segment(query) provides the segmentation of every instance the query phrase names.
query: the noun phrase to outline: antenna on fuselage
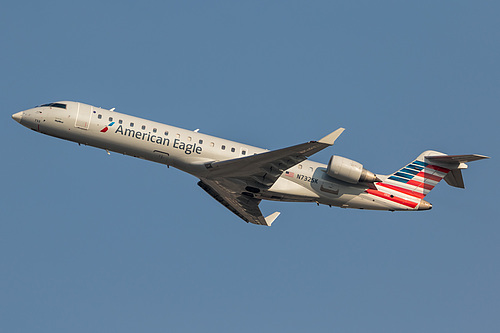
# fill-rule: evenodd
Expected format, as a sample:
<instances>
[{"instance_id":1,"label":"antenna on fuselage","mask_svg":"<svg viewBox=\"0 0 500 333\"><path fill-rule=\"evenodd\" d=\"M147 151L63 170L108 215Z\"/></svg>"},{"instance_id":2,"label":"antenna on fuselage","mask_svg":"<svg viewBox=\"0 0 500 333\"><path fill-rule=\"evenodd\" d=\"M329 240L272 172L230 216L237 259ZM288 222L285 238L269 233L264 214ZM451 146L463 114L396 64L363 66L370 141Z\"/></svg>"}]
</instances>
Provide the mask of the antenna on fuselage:
<instances>
[{"instance_id":1,"label":"antenna on fuselage","mask_svg":"<svg viewBox=\"0 0 500 333\"><path fill-rule=\"evenodd\" d=\"M109 111L113 112L115 109L115 107L114 107L109 110Z\"/></svg>"},{"instance_id":2,"label":"antenna on fuselage","mask_svg":"<svg viewBox=\"0 0 500 333\"><path fill-rule=\"evenodd\" d=\"M198 133L200 129L199 128L193 131L196 133Z\"/></svg>"}]
</instances>

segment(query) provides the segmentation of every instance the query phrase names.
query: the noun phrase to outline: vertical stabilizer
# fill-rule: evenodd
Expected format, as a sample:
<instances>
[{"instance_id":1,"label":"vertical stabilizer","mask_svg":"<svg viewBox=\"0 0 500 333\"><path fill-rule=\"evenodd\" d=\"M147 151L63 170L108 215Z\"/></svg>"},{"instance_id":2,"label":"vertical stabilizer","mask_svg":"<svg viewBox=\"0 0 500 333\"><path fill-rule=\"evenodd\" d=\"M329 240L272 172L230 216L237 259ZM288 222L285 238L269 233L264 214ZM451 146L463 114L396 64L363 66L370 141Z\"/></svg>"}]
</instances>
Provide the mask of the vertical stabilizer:
<instances>
[{"instance_id":1,"label":"vertical stabilizer","mask_svg":"<svg viewBox=\"0 0 500 333\"><path fill-rule=\"evenodd\" d=\"M449 172L444 178L448 185L455 187L461 188L465 188L461 170L459 169L454 169Z\"/></svg>"},{"instance_id":2,"label":"vertical stabilizer","mask_svg":"<svg viewBox=\"0 0 500 333\"><path fill-rule=\"evenodd\" d=\"M450 167L456 168L458 163L444 167L443 163L433 163L426 157L431 156L446 156L445 154L435 151L428 150L422 153L413 161L404 167L392 174L383 182L378 184L384 187L406 195L418 199L422 199L451 171Z\"/></svg>"},{"instance_id":3,"label":"vertical stabilizer","mask_svg":"<svg viewBox=\"0 0 500 333\"><path fill-rule=\"evenodd\" d=\"M422 199L443 179L450 185L455 187L464 188L464 182L462 176L461 169L467 168L466 162L489 158L489 157L475 154L469 155L448 155L436 151L428 150L419 155L416 159L402 168L390 175L382 182L375 183L377 190L370 190L379 196L408 208L421 210L430 209L431 205Z\"/></svg>"}]
</instances>

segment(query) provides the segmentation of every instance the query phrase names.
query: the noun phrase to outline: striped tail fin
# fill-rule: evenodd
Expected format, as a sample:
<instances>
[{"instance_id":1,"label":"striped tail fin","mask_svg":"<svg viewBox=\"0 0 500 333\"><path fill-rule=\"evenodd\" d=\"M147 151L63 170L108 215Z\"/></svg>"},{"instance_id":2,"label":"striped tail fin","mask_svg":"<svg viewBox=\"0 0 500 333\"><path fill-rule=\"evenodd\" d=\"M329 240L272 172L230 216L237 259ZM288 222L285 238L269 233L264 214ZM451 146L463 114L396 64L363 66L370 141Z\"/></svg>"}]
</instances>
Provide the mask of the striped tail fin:
<instances>
[{"instance_id":1,"label":"striped tail fin","mask_svg":"<svg viewBox=\"0 0 500 333\"><path fill-rule=\"evenodd\" d=\"M387 177L383 182L377 183L378 186L403 194L411 198L422 199L444 178L449 185L459 187L464 187L461 173L461 169L467 168L466 162L487 158L487 156L474 154L470 155L448 155L436 151L428 150L419 155L415 160L401 169Z\"/></svg>"},{"instance_id":2,"label":"striped tail fin","mask_svg":"<svg viewBox=\"0 0 500 333\"><path fill-rule=\"evenodd\" d=\"M377 184L385 188L419 199L424 198L451 170L451 169L431 163L425 156L430 156L443 155L445 154L434 151L426 151L418 156L415 160L391 175L384 181Z\"/></svg>"},{"instance_id":3,"label":"striped tail fin","mask_svg":"<svg viewBox=\"0 0 500 333\"><path fill-rule=\"evenodd\" d=\"M385 200L392 205L390 210L427 210L432 208L432 205L423 199L443 178L450 186L464 187L463 181L461 173L461 169L467 168L466 162L487 158L489 157L475 154L471 155L448 155L435 151L428 150L422 153L415 160L389 176L379 176L383 181L374 183L374 187L367 189L366 193L376 196Z\"/></svg>"},{"instance_id":4,"label":"striped tail fin","mask_svg":"<svg viewBox=\"0 0 500 333\"><path fill-rule=\"evenodd\" d=\"M415 160L389 176L379 176L383 181L374 183L375 188L366 189L366 193L376 196L385 200L389 203L393 210L427 210L432 208L432 205L423 199L450 171L451 169L429 163L425 157L439 154L440 156L445 154L433 151L426 151L418 156Z\"/></svg>"}]
</instances>

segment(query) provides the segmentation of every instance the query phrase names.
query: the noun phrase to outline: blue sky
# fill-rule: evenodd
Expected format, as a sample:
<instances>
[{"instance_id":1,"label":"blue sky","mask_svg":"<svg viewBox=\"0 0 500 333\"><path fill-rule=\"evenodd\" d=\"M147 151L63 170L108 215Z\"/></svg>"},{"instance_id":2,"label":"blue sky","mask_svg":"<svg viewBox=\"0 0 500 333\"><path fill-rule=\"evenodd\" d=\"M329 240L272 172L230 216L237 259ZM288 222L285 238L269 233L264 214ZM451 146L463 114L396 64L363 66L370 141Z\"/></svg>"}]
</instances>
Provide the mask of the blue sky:
<instances>
[{"instance_id":1,"label":"blue sky","mask_svg":"<svg viewBox=\"0 0 500 333\"><path fill-rule=\"evenodd\" d=\"M4 1L0 13L0 90L2 113L0 150L3 157L0 193L0 332L135 332L140 331L207 332L496 332L499 326L500 286L498 203L499 136L500 48L499 4L489 1L350 2L314 1L216 1L83 1ZM311 158L326 163L332 154L353 158L375 173L392 173L427 148L452 154L477 153L492 156L490 160L472 163L464 173L466 191L441 184L425 198L435 206L431 211L412 213L358 211L305 204L262 202L263 213L283 212L271 228L245 224L197 187L195 178L172 168L51 138L26 129L10 119L11 114L40 104L60 100L75 100L174 125L270 149L275 149L319 138L341 126L347 128L335 145Z\"/></svg>"}]
</instances>

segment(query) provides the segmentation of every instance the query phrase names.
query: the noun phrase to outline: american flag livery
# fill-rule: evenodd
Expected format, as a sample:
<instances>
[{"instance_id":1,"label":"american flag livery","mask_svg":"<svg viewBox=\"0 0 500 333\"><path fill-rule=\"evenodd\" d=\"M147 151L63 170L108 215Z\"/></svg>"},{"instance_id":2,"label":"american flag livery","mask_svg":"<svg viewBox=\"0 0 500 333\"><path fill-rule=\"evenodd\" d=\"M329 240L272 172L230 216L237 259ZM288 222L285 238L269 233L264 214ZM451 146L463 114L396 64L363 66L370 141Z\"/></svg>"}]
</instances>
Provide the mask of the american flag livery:
<instances>
[{"instance_id":1,"label":"american flag livery","mask_svg":"<svg viewBox=\"0 0 500 333\"><path fill-rule=\"evenodd\" d=\"M422 200L450 171L450 169L439 166L426 161L425 157L434 154L442 154L434 151L426 151L420 155L417 159L391 175L384 181L375 183L376 189L371 188L366 190L366 193L397 203L412 209L416 208Z\"/></svg>"}]
</instances>

